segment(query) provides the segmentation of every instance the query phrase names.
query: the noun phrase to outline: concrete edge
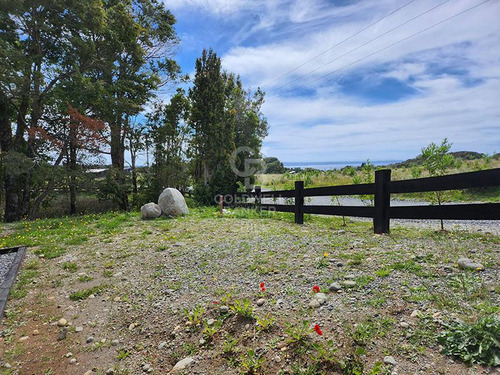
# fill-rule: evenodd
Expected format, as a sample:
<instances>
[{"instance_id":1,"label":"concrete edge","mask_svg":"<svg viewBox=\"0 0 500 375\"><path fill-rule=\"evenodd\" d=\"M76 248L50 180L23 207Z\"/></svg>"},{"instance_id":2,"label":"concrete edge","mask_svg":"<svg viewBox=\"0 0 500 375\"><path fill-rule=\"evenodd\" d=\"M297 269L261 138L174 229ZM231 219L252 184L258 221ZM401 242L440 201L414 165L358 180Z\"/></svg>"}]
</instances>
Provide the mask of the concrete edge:
<instances>
[{"instance_id":1,"label":"concrete edge","mask_svg":"<svg viewBox=\"0 0 500 375\"><path fill-rule=\"evenodd\" d=\"M16 251L16 255L12 264L7 274L6 274L4 282L0 286L0 319L2 319L4 315L4 311L11 288L14 282L16 277L22 261L25 255L26 250L26 246L22 246L17 248L0 249L0 253L6 253Z\"/></svg>"}]
</instances>

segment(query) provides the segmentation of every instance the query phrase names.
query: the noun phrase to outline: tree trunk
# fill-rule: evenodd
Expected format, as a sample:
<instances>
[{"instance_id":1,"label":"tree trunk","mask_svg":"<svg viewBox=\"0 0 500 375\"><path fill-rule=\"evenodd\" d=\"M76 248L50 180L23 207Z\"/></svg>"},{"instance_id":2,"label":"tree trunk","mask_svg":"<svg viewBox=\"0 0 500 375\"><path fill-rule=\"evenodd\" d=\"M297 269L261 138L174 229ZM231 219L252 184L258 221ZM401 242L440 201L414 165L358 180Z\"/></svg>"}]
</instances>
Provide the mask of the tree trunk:
<instances>
[{"instance_id":1,"label":"tree trunk","mask_svg":"<svg viewBox=\"0 0 500 375\"><path fill-rule=\"evenodd\" d=\"M124 166L124 153L125 149L122 135L122 131L121 120L117 125L117 123L110 125L111 131L111 156L112 166L116 173L115 176L115 181L119 187L118 198L120 210L129 211L129 206L128 197L125 185Z\"/></svg>"},{"instance_id":2,"label":"tree trunk","mask_svg":"<svg viewBox=\"0 0 500 375\"><path fill-rule=\"evenodd\" d=\"M77 186L76 180L77 166L77 150L75 128L75 124L70 124L70 137L69 158L70 180L69 186L70 194L70 215L75 215L76 213Z\"/></svg>"}]
</instances>

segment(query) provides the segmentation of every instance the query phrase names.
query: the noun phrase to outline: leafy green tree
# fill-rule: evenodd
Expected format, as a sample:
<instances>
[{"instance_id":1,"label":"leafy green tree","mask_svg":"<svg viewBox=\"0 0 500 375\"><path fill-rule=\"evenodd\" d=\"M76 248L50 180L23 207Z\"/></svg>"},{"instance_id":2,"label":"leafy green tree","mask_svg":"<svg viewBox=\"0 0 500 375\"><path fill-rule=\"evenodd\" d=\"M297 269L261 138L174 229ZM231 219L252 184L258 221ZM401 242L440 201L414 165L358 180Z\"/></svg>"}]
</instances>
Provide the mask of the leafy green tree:
<instances>
[{"instance_id":1,"label":"leafy green tree","mask_svg":"<svg viewBox=\"0 0 500 375\"><path fill-rule=\"evenodd\" d=\"M286 172L286 169L283 164L278 158L274 157L268 157L263 159L266 165L266 168L265 173L268 174L282 174Z\"/></svg>"},{"instance_id":2,"label":"leafy green tree","mask_svg":"<svg viewBox=\"0 0 500 375\"><path fill-rule=\"evenodd\" d=\"M235 110L230 104L226 109L226 87L221 71L221 60L212 49L203 51L202 56L196 60L195 67L196 71L193 86L188 93L191 104L189 123L194 135L191 140L191 155L193 159L193 176L195 183L195 196L201 203L208 204L212 203L215 193L227 194L236 187L236 176L231 169L229 161L230 155L235 149Z\"/></svg>"},{"instance_id":3,"label":"leafy green tree","mask_svg":"<svg viewBox=\"0 0 500 375\"><path fill-rule=\"evenodd\" d=\"M124 172L126 140L130 127L130 118L141 112L144 106L152 97L157 89L169 82L175 81L180 76L180 68L172 58L172 48L178 41L173 27L175 19L171 12L161 3L155 0L107 0L102 2L106 18L106 28L102 34L98 35L97 50L100 57L92 75L102 88L102 96L100 101L95 103L93 110L96 116L110 125L110 152L113 171L110 175L116 179L110 190L116 192L120 208L124 210L129 210L128 189Z\"/></svg>"},{"instance_id":4,"label":"leafy green tree","mask_svg":"<svg viewBox=\"0 0 500 375\"><path fill-rule=\"evenodd\" d=\"M439 146L434 143L429 144L427 147L422 148L420 156L422 160L422 165L431 177L445 175L447 171L455 166L455 159L449 152L451 148L452 144L448 142L446 137ZM439 206L447 199L447 195L441 191L437 191L430 195L431 202L437 202ZM440 220L441 230L444 230L443 218Z\"/></svg>"},{"instance_id":5,"label":"leafy green tree","mask_svg":"<svg viewBox=\"0 0 500 375\"><path fill-rule=\"evenodd\" d=\"M163 189L167 187L174 187L182 190L187 187L189 180L186 155L186 145L190 130L186 123L189 111L189 102L185 95L184 90L178 89L176 93L171 99L169 104L165 105L158 103L148 117L149 136L152 140L154 147L154 162L151 169L152 173L148 188L150 200L156 200Z\"/></svg>"},{"instance_id":6,"label":"leafy green tree","mask_svg":"<svg viewBox=\"0 0 500 375\"><path fill-rule=\"evenodd\" d=\"M4 154L4 184L6 204L4 221L14 221L29 213L33 194L40 190L32 184L39 178L33 175L51 164L55 172L63 157L61 153L53 155L49 151L52 144L47 131L47 122L44 118L47 108L58 96L69 79L88 70L95 59L95 40L91 37L102 28L104 22L100 0L79 1L69 0L21 0L17 1L0 1L0 97L4 107L1 112L8 114L0 123L2 138L1 147Z\"/></svg>"}]
</instances>

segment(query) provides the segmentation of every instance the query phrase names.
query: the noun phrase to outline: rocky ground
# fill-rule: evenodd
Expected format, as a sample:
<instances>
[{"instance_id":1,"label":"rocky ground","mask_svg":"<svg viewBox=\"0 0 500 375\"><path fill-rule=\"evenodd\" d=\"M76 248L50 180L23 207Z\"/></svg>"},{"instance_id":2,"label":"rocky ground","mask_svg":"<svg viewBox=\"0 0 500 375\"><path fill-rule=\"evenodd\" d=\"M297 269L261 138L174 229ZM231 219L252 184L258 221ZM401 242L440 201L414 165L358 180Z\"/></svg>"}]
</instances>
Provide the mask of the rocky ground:
<instances>
[{"instance_id":1,"label":"rocky ground","mask_svg":"<svg viewBox=\"0 0 500 375\"><path fill-rule=\"evenodd\" d=\"M449 323L456 320L473 321L480 316L499 313L500 238L488 231L461 231L439 232L427 229L394 226L391 235L374 235L368 222L350 222L343 228L341 219L310 218L301 226L293 224L291 216L275 214L271 217L237 212L221 217L207 209L195 211L183 218L140 221L140 214L120 215L121 220L92 218L75 220L55 232L56 221L6 228L3 245L18 241L30 242L29 232L44 238L31 243L1 326L0 352L3 374L237 374L241 373L270 374L463 374L500 373L496 369L479 365L467 366L461 360L442 355L436 337ZM459 269L457 261L465 256L484 266L484 271Z\"/></svg>"}]
</instances>

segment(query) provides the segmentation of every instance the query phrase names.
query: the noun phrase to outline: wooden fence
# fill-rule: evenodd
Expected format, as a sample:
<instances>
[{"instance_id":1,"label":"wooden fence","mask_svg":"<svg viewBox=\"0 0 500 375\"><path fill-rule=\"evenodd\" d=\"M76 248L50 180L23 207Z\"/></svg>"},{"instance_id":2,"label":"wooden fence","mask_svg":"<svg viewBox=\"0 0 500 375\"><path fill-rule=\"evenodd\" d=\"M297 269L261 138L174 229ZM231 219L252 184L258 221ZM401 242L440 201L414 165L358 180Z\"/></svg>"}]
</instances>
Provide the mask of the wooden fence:
<instances>
[{"instance_id":1,"label":"wooden fence","mask_svg":"<svg viewBox=\"0 0 500 375\"><path fill-rule=\"evenodd\" d=\"M373 218L374 233L388 233L390 229L390 219L443 219L466 220L500 220L500 203L456 204L420 206L390 206L391 194L426 192L500 186L500 168L487 170L434 177L395 181L391 181L391 169L375 171L375 183L311 188L304 188L304 181L295 181L295 190L263 191L259 186L255 187L255 191L234 194L233 201L238 205L243 204L238 202L247 198L255 198L255 205L258 209L285 212L295 213L295 223L302 224L304 214L313 214L332 215ZM374 207L352 206L304 205L304 198L318 196L338 196L341 195L374 195ZM294 198L294 204L262 204L262 198Z\"/></svg>"}]
</instances>

